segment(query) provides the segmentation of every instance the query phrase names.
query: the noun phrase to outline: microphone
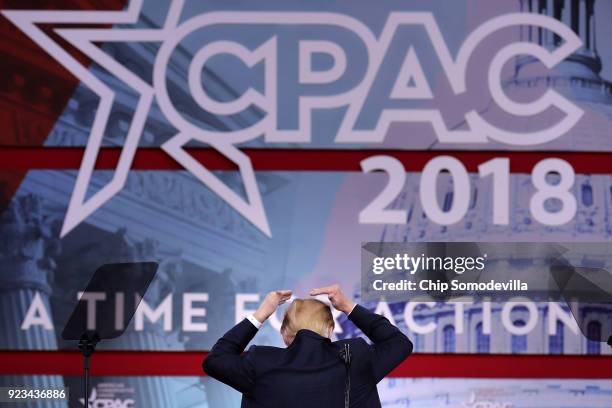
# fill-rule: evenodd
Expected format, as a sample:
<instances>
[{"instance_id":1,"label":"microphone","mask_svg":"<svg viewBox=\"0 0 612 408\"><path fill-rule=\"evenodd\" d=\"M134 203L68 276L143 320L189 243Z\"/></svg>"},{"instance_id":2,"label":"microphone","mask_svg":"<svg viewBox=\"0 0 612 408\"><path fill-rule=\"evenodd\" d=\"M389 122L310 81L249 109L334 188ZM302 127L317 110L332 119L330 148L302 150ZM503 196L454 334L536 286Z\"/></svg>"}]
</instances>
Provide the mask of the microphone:
<instances>
[{"instance_id":1,"label":"microphone","mask_svg":"<svg viewBox=\"0 0 612 408\"><path fill-rule=\"evenodd\" d=\"M346 370L345 389L345 408L349 408L350 404L350 371L351 357L350 346L348 343L344 343L343 348L339 353L339 358L344 362Z\"/></svg>"},{"instance_id":2,"label":"microphone","mask_svg":"<svg viewBox=\"0 0 612 408\"><path fill-rule=\"evenodd\" d=\"M339 356L341 360L346 364L344 365L350 365L351 359L350 345L347 343L345 343L343 349L339 352Z\"/></svg>"}]
</instances>

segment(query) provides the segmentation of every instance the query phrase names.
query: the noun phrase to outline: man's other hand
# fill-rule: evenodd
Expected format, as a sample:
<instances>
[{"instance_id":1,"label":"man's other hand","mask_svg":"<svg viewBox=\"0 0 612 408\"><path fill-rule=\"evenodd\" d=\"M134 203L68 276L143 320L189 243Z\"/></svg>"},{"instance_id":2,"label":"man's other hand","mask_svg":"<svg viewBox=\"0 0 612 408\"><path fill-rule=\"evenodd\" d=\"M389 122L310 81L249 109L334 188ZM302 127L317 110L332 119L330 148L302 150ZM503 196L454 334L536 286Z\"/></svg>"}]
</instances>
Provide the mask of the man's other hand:
<instances>
[{"instance_id":1,"label":"man's other hand","mask_svg":"<svg viewBox=\"0 0 612 408\"><path fill-rule=\"evenodd\" d=\"M353 309L356 304L343 294L339 285L335 284L330 286L320 288L316 288L310 291L311 296L323 295L327 295L330 301L334 308L344 313L349 314Z\"/></svg>"},{"instance_id":2,"label":"man's other hand","mask_svg":"<svg viewBox=\"0 0 612 408\"><path fill-rule=\"evenodd\" d=\"M261 323L265 322L276 310L278 306L284 303L289 300L292 294L292 290L277 290L268 293L263 301L257 310L253 315L257 320Z\"/></svg>"}]
</instances>

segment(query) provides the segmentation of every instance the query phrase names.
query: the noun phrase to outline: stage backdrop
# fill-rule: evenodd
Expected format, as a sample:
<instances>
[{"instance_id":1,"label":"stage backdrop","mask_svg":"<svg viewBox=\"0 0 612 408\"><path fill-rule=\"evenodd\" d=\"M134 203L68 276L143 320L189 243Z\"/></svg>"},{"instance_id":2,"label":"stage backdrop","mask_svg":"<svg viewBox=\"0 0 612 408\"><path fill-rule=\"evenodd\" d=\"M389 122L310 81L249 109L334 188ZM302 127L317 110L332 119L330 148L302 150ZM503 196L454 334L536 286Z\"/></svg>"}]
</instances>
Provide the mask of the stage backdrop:
<instances>
[{"instance_id":1,"label":"stage backdrop","mask_svg":"<svg viewBox=\"0 0 612 408\"><path fill-rule=\"evenodd\" d=\"M311 288L337 282L359 302L361 242L466 241L612 241L612 93L611 2L600 0L330 1L264 0L256 2L119 0L65 1L49 3L1 1L0 124L0 350L74 350L59 336L80 292L98 266L111 262L150 260L161 262L157 276L123 337L99 344L100 350L207 351L218 337L255 308L267 291L289 287L304 297ZM573 355L574 361L601 361L612 349L603 343L586 340L565 303L522 301L515 303L493 303L486 314L480 302L427 305L378 302L364 305L386 316L414 341L416 355L433 353L442 372L450 353L491 354ZM537 375L538 380L485 378L466 366L457 378L410 378L410 358L398 378L385 379L379 386L384 407L610 407L612 399L612 380L599 373ZM90 406L187 407L231 407L239 405L239 394L205 377L123 376L96 377ZM71 407L85 406L78 398L79 378L69 375L13 375L8 368L0 379L1 386L72 387ZM591 339L612 333L612 308L597 307L582 309ZM282 310L256 335L257 344L282 345L278 331ZM337 316L337 338L360 335L343 316Z\"/></svg>"}]
</instances>

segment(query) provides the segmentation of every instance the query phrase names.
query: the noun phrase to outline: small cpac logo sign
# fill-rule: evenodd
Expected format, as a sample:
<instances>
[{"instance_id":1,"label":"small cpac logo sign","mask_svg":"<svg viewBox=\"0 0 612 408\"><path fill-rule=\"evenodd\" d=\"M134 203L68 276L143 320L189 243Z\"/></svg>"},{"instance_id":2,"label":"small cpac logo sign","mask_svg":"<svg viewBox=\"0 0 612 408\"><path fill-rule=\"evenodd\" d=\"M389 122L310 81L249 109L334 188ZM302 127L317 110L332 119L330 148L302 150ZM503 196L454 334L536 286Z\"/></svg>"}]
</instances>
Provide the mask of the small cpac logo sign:
<instances>
[{"instance_id":1,"label":"small cpac logo sign","mask_svg":"<svg viewBox=\"0 0 612 408\"><path fill-rule=\"evenodd\" d=\"M90 396L88 401L87 408L134 408L135 402L132 398L122 400L117 398L113 399L109 398L98 398L96 388L93 388ZM81 405L85 406L84 398L78 398Z\"/></svg>"},{"instance_id":2,"label":"small cpac logo sign","mask_svg":"<svg viewBox=\"0 0 612 408\"><path fill-rule=\"evenodd\" d=\"M504 402L496 401L485 399L481 400L477 397L476 393L472 393L469 401L465 402L462 404L464 408L513 408L514 404L508 402Z\"/></svg>"},{"instance_id":3,"label":"small cpac logo sign","mask_svg":"<svg viewBox=\"0 0 612 408\"><path fill-rule=\"evenodd\" d=\"M39 28L38 24L82 25L87 24L124 25L137 23L143 0L132 0L128 8L122 11L88 11L6 10L2 13L42 48L101 98L60 236L67 234L121 190L125 184L153 100L178 132L160 147L266 235L272 236L250 159L235 146L263 135L267 143L306 143L311 141L312 110L347 108L335 139L335 143L379 143L383 141L391 124L398 122L426 122L432 126L439 140L446 143L485 143L492 140L511 145L534 145L554 140L572 128L583 114L582 110L550 88L535 101L520 103L509 98L502 90L500 75L504 64L518 55L531 55L550 69L582 46L581 40L567 27L553 18L532 13L505 14L486 21L469 34L453 58L433 16L427 12L391 12L378 38L363 22L347 15L324 12L214 12L198 15L179 22L185 0L173 0L162 28L56 28L55 33L133 89L139 96L116 171L111 181L87 200L86 195L115 95L113 90ZM522 133L501 129L488 122L473 109L465 114L467 129L449 130L437 109L382 108L374 124L365 129L358 119L368 109L367 100L395 37L404 26L418 26L425 31L453 92L458 95L466 92L466 69L473 52L484 39L501 29L518 26L535 26L551 31L564 41L553 51L530 42L516 42L501 48L491 60L486 81L494 102L507 113L517 116L532 116L554 107L562 113L560 120L547 128L527 133ZM201 128L188 119L173 103L168 91L167 68L171 55L181 41L196 31L220 25L235 26L301 26L324 27L323 33L335 30L351 37L358 46L349 48L335 41L336 37L297 40L298 72L291 90L277 86L288 75L278 75L284 66L278 53L282 30L251 49L235 40L216 40L207 42L194 54L188 69L189 92L199 107L215 115L233 115L253 106L265 113L258 121L238 130L222 131ZM209 96L202 85L201 70L210 59L221 54L228 54L240 59L248 68L263 63L263 92L252 87L232 101L220 101ZM96 45L111 42L153 42L162 44L154 61L152 84L147 83ZM409 45L388 99L396 102L432 99L432 93L415 51ZM185 151L184 145L193 140L207 144L235 163L240 171L246 194L245 200ZM311 89L295 96L298 100L295 127L287 129L279 125L282 102L278 95L279 89L284 92ZM322 71L312 69L313 54L327 54L333 62L331 68ZM347 69L348 62L362 70L357 75ZM340 82L342 91L331 92L329 86ZM361 50L362 57L355 56L355 49Z\"/></svg>"}]
</instances>

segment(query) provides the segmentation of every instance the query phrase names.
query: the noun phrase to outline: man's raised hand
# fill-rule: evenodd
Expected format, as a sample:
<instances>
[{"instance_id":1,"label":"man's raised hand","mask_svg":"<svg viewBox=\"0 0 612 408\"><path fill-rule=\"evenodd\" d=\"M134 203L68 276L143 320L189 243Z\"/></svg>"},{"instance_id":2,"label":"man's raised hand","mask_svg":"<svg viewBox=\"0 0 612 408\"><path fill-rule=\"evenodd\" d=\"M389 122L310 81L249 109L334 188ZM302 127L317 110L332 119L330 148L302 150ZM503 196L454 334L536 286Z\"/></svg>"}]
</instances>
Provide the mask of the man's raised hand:
<instances>
[{"instance_id":1,"label":"man's raised hand","mask_svg":"<svg viewBox=\"0 0 612 408\"><path fill-rule=\"evenodd\" d=\"M338 310L347 314L353 310L355 303L343 294L339 285L337 284L319 288L312 289L310 292L311 296L323 295L327 295L330 301L334 308Z\"/></svg>"},{"instance_id":2,"label":"man's raised hand","mask_svg":"<svg viewBox=\"0 0 612 408\"><path fill-rule=\"evenodd\" d=\"M292 292L291 290L277 290L268 293L261 304L257 310L253 315L258 321L262 323L266 320L275 312L279 305L284 303L291 298Z\"/></svg>"}]
</instances>

